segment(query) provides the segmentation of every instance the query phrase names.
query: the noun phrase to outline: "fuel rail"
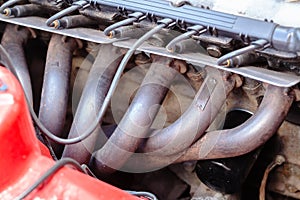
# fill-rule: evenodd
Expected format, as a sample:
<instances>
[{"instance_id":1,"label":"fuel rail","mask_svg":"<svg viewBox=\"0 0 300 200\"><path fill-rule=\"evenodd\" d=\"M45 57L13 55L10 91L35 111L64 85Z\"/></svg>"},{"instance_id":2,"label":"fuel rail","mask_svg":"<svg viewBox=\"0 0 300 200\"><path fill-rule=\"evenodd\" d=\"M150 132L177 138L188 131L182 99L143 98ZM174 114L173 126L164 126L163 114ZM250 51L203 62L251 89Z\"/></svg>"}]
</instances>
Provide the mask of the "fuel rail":
<instances>
[{"instance_id":1,"label":"fuel rail","mask_svg":"<svg viewBox=\"0 0 300 200\"><path fill-rule=\"evenodd\" d=\"M277 50L287 52L293 52L295 53L300 51L300 29L298 28L281 26L272 22L259 20L215 11L203 8L190 6L191 5L184 5L177 7L170 2L159 0L149 0L145 1L135 0L121 0L117 1L111 0L90 0L85 3L101 9L101 7L108 7L117 9L119 13L125 17L130 17L130 14L138 12L143 14L143 16L154 21L158 19L167 18L171 19L179 25L187 30L192 26L199 25L208 30L215 35L221 35L230 37L247 42L251 42L257 40L266 40L265 44L269 45ZM85 1L74 1L73 4L77 4Z\"/></svg>"}]
</instances>

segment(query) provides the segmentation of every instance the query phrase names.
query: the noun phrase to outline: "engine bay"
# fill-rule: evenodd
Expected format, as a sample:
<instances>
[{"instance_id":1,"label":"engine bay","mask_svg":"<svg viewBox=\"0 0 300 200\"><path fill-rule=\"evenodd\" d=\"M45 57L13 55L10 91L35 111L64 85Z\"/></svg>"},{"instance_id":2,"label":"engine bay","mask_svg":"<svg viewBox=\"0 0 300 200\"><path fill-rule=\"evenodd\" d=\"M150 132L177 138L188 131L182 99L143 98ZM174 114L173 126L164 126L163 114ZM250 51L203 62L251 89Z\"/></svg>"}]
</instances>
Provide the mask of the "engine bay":
<instances>
[{"instance_id":1,"label":"engine bay","mask_svg":"<svg viewBox=\"0 0 300 200\"><path fill-rule=\"evenodd\" d=\"M190 199L201 200L300 199L300 103L300 25L295 16L300 9L299 1L269 0L264 1L226 2L219 0L170 1L158 0L139 1L133 0L10 0L1 2L0 31L1 35L0 60L2 66L8 68L21 84L38 140L46 146L53 160L58 163L64 159L71 159L84 169L88 175L135 195L142 199L185 200ZM4 188L0 193L0 199L8 199Z\"/></svg>"}]
</instances>

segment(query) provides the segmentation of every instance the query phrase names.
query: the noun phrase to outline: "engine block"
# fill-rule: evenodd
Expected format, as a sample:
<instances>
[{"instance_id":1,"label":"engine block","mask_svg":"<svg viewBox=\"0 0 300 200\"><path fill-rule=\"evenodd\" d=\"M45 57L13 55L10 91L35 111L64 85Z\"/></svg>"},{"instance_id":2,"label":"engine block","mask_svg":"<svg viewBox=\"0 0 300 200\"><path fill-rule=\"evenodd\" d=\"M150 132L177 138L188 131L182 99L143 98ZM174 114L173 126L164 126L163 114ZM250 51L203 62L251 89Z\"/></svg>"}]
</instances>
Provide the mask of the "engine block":
<instances>
[{"instance_id":1,"label":"engine block","mask_svg":"<svg viewBox=\"0 0 300 200\"><path fill-rule=\"evenodd\" d=\"M146 1L128 0L10 0L1 2L0 13L1 36L0 63L15 75L23 88L37 137L47 148L53 159L59 163L69 158L88 174L120 188L142 199L272 199L299 198L300 185L298 156L300 141L300 89L300 24L296 17L300 9L299 1L270 0L256 1L187 0L150 0ZM1 186L0 199L5 198L9 189ZM43 188L36 187L35 191L40 191L44 195ZM39 198L39 192L35 192L32 196Z\"/></svg>"}]
</instances>

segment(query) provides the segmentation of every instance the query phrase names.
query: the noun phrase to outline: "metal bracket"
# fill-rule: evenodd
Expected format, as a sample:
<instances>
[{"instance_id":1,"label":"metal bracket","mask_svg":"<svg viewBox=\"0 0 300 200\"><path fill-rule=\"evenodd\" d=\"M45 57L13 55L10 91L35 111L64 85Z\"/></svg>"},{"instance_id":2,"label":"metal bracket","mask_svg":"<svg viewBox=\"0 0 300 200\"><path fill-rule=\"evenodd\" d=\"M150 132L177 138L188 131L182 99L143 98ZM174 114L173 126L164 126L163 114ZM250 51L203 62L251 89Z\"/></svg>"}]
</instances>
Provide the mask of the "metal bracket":
<instances>
[{"instance_id":1,"label":"metal bracket","mask_svg":"<svg viewBox=\"0 0 300 200\"><path fill-rule=\"evenodd\" d=\"M204 110L205 109L212 94L217 84L217 80L211 77L208 77L204 83L203 83L204 85L198 97L196 105L198 105L196 106L202 110Z\"/></svg>"}]
</instances>

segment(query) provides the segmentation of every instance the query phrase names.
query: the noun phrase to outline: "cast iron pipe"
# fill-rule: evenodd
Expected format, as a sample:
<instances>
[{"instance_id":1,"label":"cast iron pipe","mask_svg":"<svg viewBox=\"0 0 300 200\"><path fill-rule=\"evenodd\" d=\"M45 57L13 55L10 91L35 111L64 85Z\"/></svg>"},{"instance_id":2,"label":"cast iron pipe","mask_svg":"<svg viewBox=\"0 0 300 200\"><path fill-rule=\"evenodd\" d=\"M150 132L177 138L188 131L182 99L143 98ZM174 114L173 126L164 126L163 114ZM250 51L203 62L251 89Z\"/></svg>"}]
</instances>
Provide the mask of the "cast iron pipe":
<instances>
[{"instance_id":1,"label":"cast iron pipe","mask_svg":"<svg viewBox=\"0 0 300 200\"><path fill-rule=\"evenodd\" d=\"M191 160L210 159L234 157L248 153L253 150L262 145L274 135L284 120L293 102L294 98L294 94L288 94L288 89L274 86L268 85L264 98L256 113L243 124L233 129L213 131L208 133L188 149L186 153L177 161Z\"/></svg>"},{"instance_id":2,"label":"cast iron pipe","mask_svg":"<svg viewBox=\"0 0 300 200\"><path fill-rule=\"evenodd\" d=\"M46 128L50 131L57 136L61 137L63 134L63 130L66 116L68 100L69 92L69 85L72 66L72 62L73 52L78 46L76 40L72 38L67 38L64 36L53 34L50 40L47 53L46 63L44 75L42 92L41 97L39 113L39 118ZM58 145L53 142L51 142L55 152L59 155L59 149Z\"/></svg>"},{"instance_id":3,"label":"cast iron pipe","mask_svg":"<svg viewBox=\"0 0 300 200\"><path fill-rule=\"evenodd\" d=\"M228 94L232 91L236 84L235 78L228 76L227 72L222 72L214 68L206 67L207 77L196 95L191 105L183 115L171 125L161 130L154 131L153 137L149 137L140 151L143 152L161 152L165 155L170 155L178 153L189 147L195 141L202 136L218 114L225 101Z\"/></svg>"},{"instance_id":4,"label":"cast iron pipe","mask_svg":"<svg viewBox=\"0 0 300 200\"><path fill-rule=\"evenodd\" d=\"M7 24L3 35L1 43L8 54L12 58L11 61L12 63L15 68L17 76L18 76L21 84L31 104L33 104L32 89L30 77L28 67L25 56L24 47L28 40L32 35L32 32L27 28L20 27L15 25Z\"/></svg>"},{"instance_id":5,"label":"cast iron pipe","mask_svg":"<svg viewBox=\"0 0 300 200\"><path fill-rule=\"evenodd\" d=\"M78 107L76 111L68 138L74 138L85 131L96 118L97 114L102 106L105 97L109 89L112 80L123 56L116 47L109 45L102 45L100 49L89 74L86 84L82 93ZM94 150L95 143L101 130L100 123L93 133L87 138L81 142L76 144L66 146L63 153L62 157L70 157L76 160L81 164L90 162L91 155Z\"/></svg>"},{"instance_id":6,"label":"cast iron pipe","mask_svg":"<svg viewBox=\"0 0 300 200\"><path fill-rule=\"evenodd\" d=\"M91 167L94 169L96 174L103 175L112 173L116 170L120 169L127 160L136 150L143 140L147 135L152 124L159 109L158 105L162 103L172 81L178 72L172 68L172 59L163 57L155 56L152 64L144 79L142 84L124 116L116 129L105 145L99 150L95 152L90 163Z\"/></svg>"},{"instance_id":7,"label":"cast iron pipe","mask_svg":"<svg viewBox=\"0 0 300 200\"><path fill-rule=\"evenodd\" d=\"M236 128L225 130L220 130L209 132L185 151L177 154L171 155L158 154L154 152L150 153L145 153L137 159L132 159L127 163L125 167L130 168L135 168L135 171L148 171L158 169L174 163L178 163L188 161L227 158L243 155L252 151L262 145L274 135L284 120L291 105L294 99L294 95L288 93L288 89L275 86L269 85L262 102L255 114L244 123Z\"/></svg>"}]
</instances>

